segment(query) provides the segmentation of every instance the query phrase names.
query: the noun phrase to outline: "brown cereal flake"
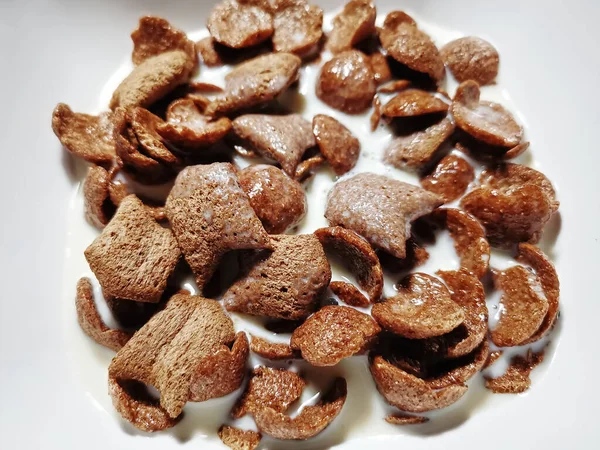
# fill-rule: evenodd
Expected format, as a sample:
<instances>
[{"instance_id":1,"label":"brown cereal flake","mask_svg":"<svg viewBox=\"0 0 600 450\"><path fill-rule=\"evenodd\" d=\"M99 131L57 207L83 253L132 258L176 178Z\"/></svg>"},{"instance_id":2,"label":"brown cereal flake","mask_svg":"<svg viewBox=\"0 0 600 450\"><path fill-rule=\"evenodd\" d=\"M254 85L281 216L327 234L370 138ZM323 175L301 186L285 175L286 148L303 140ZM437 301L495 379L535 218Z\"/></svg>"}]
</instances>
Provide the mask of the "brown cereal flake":
<instances>
[{"instance_id":1,"label":"brown cereal flake","mask_svg":"<svg viewBox=\"0 0 600 450\"><path fill-rule=\"evenodd\" d=\"M109 190L110 180L108 171L102 167L93 165L89 169L83 184L84 208L86 220L92 225L101 229L108 223L115 209L109 197Z\"/></svg>"},{"instance_id":2,"label":"brown cereal flake","mask_svg":"<svg viewBox=\"0 0 600 450\"><path fill-rule=\"evenodd\" d=\"M203 38L195 43L196 51L199 53L202 63L208 67L218 67L224 65L224 62L221 55L220 55L215 46L216 42L211 36Z\"/></svg>"},{"instance_id":3,"label":"brown cereal flake","mask_svg":"<svg viewBox=\"0 0 600 450\"><path fill-rule=\"evenodd\" d=\"M428 417L403 414L395 414L389 416L385 418L386 422L395 425L410 425L421 424L425 423L429 421Z\"/></svg>"},{"instance_id":4,"label":"brown cereal flake","mask_svg":"<svg viewBox=\"0 0 600 450\"><path fill-rule=\"evenodd\" d=\"M488 42L478 37L470 36L457 39L448 43L439 51L442 59L450 71L459 83L465 81L472 80L476 82L480 85L484 85L492 83L498 74L499 64L499 55L496 49Z\"/></svg>"},{"instance_id":5,"label":"brown cereal flake","mask_svg":"<svg viewBox=\"0 0 600 450\"><path fill-rule=\"evenodd\" d=\"M349 50L355 45L369 37L375 32L376 9L370 0L351 0L345 5L343 10L333 19L333 28L328 36L327 47L331 52L336 53Z\"/></svg>"},{"instance_id":6,"label":"brown cereal flake","mask_svg":"<svg viewBox=\"0 0 600 450\"><path fill-rule=\"evenodd\" d=\"M375 131L378 127L381 120L382 114L382 106L380 98L378 95L375 95L373 99L373 112L370 118L371 131Z\"/></svg>"},{"instance_id":7,"label":"brown cereal flake","mask_svg":"<svg viewBox=\"0 0 600 450\"><path fill-rule=\"evenodd\" d=\"M312 126L312 130L317 144L321 152L333 169L337 176L342 175L351 170L355 165L358 159L360 152L360 143L347 127L332 117L323 114L319 114L313 117Z\"/></svg>"},{"instance_id":8,"label":"brown cereal flake","mask_svg":"<svg viewBox=\"0 0 600 450\"><path fill-rule=\"evenodd\" d=\"M224 445L233 450L255 450L259 445L261 438L261 434L251 430L243 430L222 424L218 431L218 435Z\"/></svg>"},{"instance_id":9,"label":"brown cereal flake","mask_svg":"<svg viewBox=\"0 0 600 450\"><path fill-rule=\"evenodd\" d=\"M207 22L207 27L212 37L219 43L231 48L239 49L256 45L270 38L273 34L273 19L270 13L257 6L240 2L233 0L223 0L213 8Z\"/></svg>"},{"instance_id":10,"label":"brown cereal flake","mask_svg":"<svg viewBox=\"0 0 600 450\"><path fill-rule=\"evenodd\" d=\"M309 178L316 170L324 164L326 160L325 160L324 156L320 154L315 155L301 161L298 165L295 172L294 179L299 182L302 182Z\"/></svg>"},{"instance_id":11,"label":"brown cereal flake","mask_svg":"<svg viewBox=\"0 0 600 450\"><path fill-rule=\"evenodd\" d=\"M319 6L302 2L294 2L293 4L280 8L274 13L273 20L274 26L273 43L273 47L276 52L286 52L296 54L300 56L306 56L311 54L317 49L323 34L322 28L323 22L323 11Z\"/></svg>"},{"instance_id":12,"label":"brown cereal flake","mask_svg":"<svg viewBox=\"0 0 600 450\"><path fill-rule=\"evenodd\" d=\"M485 340L472 352L461 357L442 361L436 368L437 371L442 371L441 375L426 379L427 384L433 389L440 389L454 385L463 384L482 370L488 359L489 351L489 343Z\"/></svg>"},{"instance_id":13,"label":"brown cereal flake","mask_svg":"<svg viewBox=\"0 0 600 450\"><path fill-rule=\"evenodd\" d=\"M389 81L392 79L392 74L386 56L379 52L375 52L369 56L369 62L371 66L376 83L380 85Z\"/></svg>"},{"instance_id":14,"label":"brown cereal flake","mask_svg":"<svg viewBox=\"0 0 600 450\"><path fill-rule=\"evenodd\" d=\"M384 84L378 88L378 92L383 93L394 93L406 89L412 83L408 80L401 79L403 80L394 80Z\"/></svg>"},{"instance_id":15,"label":"brown cereal flake","mask_svg":"<svg viewBox=\"0 0 600 450\"><path fill-rule=\"evenodd\" d=\"M421 186L427 190L436 193L444 198L445 203L449 203L460 198L464 194L475 177L475 173L473 168L465 159L453 154L449 154L440 160L433 171L421 179Z\"/></svg>"},{"instance_id":16,"label":"brown cereal flake","mask_svg":"<svg viewBox=\"0 0 600 450\"><path fill-rule=\"evenodd\" d=\"M194 92L215 93L219 93L225 90L221 87L212 83L205 82L201 81L194 81L189 83L188 82L188 87Z\"/></svg>"},{"instance_id":17,"label":"brown cereal flake","mask_svg":"<svg viewBox=\"0 0 600 450\"><path fill-rule=\"evenodd\" d=\"M271 360L284 360L293 359L298 357L297 353L291 348L289 344L281 343L274 343L257 336L251 336L250 348L252 352L263 358Z\"/></svg>"},{"instance_id":18,"label":"brown cereal flake","mask_svg":"<svg viewBox=\"0 0 600 450\"><path fill-rule=\"evenodd\" d=\"M489 353L488 358L486 362L483 367L483 369L485 369L491 366L502 356L504 352L502 351L493 351Z\"/></svg>"},{"instance_id":19,"label":"brown cereal flake","mask_svg":"<svg viewBox=\"0 0 600 450\"><path fill-rule=\"evenodd\" d=\"M478 161L489 164L497 163L516 158L525 152L530 146L530 142L523 142L511 148L500 146L490 145L478 140L463 132L461 136L459 133L459 141L455 143L455 148L472 158Z\"/></svg>"},{"instance_id":20,"label":"brown cereal flake","mask_svg":"<svg viewBox=\"0 0 600 450\"><path fill-rule=\"evenodd\" d=\"M431 94L425 91L417 89L405 89L395 96L387 103L383 106L382 115L389 117L411 117L437 113L445 113L448 109L448 104Z\"/></svg>"},{"instance_id":21,"label":"brown cereal flake","mask_svg":"<svg viewBox=\"0 0 600 450\"><path fill-rule=\"evenodd\" d=\"M329 285L329 289L341 300L345 303L351 306L362 307L367 307L372 303L360 290L350 283L341 281L332 281Z\"/></svg>"},{"instance_id":22,"label":"brown cereal flake","mask_svg":"<svg viewBox=\"0 0 600 450\"><path fill-rule=\"evenodd\" d=\"M139 171L147 171L153 174L159 172L163 167L160 162L142 153L143 147L141 147L132 127L132 116L133 108L127 109L118 107L114 113L114 136L116 144L116 152L125 167L131 167Z\"/></svg>"},{"instance_id":23,"label":"brown cereal flake","mask_svg":"<svg viewBox=\"0 0 600 450\"><path fill-rule=\"evenodd\" d=\"M530 349L525 357L518 355L513 358L505 374L497 378L486 378L485 387L495 393L510 393L515 394L525 392L531 386L530 374L536 366L543 362L544 356L544 351L535 353Z\"/></svg>"},{"instance_id":24,"label":"brown cereal flake","mask_svg":"<svg viewBox=\"0 0 600 450\"><path fill-rule=\"evenodd\" d=\"M164 139L157 131L164 123L162 119L143 108L139 107L133 107L128 112L128 119L130 130L135 134L135 141L138 146L138 151L157 161L166 165L177 164L180 162L179 158L168 148ZM119 154L123 159L121 151Z\"/></svg>"}]
</instances>

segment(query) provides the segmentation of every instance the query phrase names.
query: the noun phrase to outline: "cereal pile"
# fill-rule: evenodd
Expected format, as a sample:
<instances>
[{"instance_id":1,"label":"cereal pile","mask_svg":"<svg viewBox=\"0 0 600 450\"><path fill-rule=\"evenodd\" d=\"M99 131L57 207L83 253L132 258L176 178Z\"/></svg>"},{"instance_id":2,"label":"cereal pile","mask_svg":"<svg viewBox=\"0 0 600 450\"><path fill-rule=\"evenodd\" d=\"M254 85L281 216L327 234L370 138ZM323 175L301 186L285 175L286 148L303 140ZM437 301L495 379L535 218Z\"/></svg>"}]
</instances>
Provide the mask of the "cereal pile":
<instances>
[{"instance_id":1,"label":"cereal pile","mask_svg":"<svg viewBox=\"0 0 600 450\"><path fill-rule=\"evenodd\" d=\"M232 449L255 449L264 435L283 440L305 440L322 432L343 409L348 392L345 378L334 378L317 403L292 416L289 410L308 384L303 374L268 362L300 359L315 367L330 367L351 356L365 354L378 393L398 411L384 420L397 425L421 424L429 419L421 413L453 405L468 391L468 380L498 359L505 348L530 344L548 336L559 315L559 280L550 259L535 245L559 205L552 184L541 172L510 161L529 149L521 125L504 106L480 99L480 87L494 82L499 70L499 54L489 42L477 37L464 37L439 48L404 11L392 11L378 28L376 7L368 0L351 0L334 19L332 31L323 33L323 9L304 0L224 0L214 7L206 25L211 36L196 42L161 17L143 17L132 35L134 69L113 92L108 111L95 116L73 112L67 104L56 105L51 127L67 151L91 164L83 185L86 220L101 231L84 253L109 309L122 328L108 328L97 310L92 281L83 277L77 284L76 307L79 326L93 341L117 352L108 369L109 392L117 412L137 429L152 432L176 426L187 402L201 402L243 390L231 413L231 420L251 415L259 432L237 428L227 423L214 432ZM372 111L370 128L386 127L395 138L378 153L385 165L419 174L420 187L381 174L354 171L362 148L351 130L333 117L318 113L311 121L277 101L281 93L297 88L303 66L321 63L314 93L327 106L351 115ZM310 234L296 234L296 227L312 205L304 190L315 172L328 166L338 179L328 195L324 213L329 225ZM521 393L530 387L529 373L541 362L545 353L529 351L513 358L504 376L485 379L486 387L496 393ZM441 229L449 232L461 267L429 274L417 271L430 257L427 248ZM259 316L271 330L290 334L289 343L273 342L235 328L229 312ZM231 66L222 86L192 80L203 66L214 67ZM501 270L490 266L491 247L512 251L518 264ZM499 321L490 327L486 294L501 293ZM149 199L139 187L171 184L163 203ZM332 257L346 266L356 281L332 281ZM394 296L384 297L384 273L402 273ZM447 69L460 84L452 99L442 88ZM180 288L185 274L192 274L201 296ZM248 370L250 352L260 356L265 363ZM252 163L242 168L232 162L234 153ZM159 391L156 399L147 387ZM383 94L393 97L383 104Z\"/></svg>"}]
</instances>

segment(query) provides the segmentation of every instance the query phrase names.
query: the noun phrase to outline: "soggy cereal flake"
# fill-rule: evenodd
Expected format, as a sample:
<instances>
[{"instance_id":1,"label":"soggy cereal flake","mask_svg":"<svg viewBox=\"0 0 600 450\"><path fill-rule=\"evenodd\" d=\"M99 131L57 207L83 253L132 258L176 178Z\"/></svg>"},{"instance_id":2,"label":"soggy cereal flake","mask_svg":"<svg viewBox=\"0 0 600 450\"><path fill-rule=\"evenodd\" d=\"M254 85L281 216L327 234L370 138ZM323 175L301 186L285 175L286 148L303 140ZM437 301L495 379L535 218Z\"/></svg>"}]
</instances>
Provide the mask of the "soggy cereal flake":
<instances>
[{"instance_id":1,"label":"soggy cereal flake","mask_svg":"<svg viewBox=\"0 0 600 450\"><path fill-rule=\"evenodd\" d=\"M413 185L392 179L388 177L367 172L359 174L337 183L329 193L325 215L332 226L339 225L354 231L367 239L371 245L383 249L398 258L404 258L406 254L406 241L410 236L410 226L413 221L422 216L427 214L442 203L438 196Z\"/></svg>"},{"instance_id":2,"label":"soggy cereal flake","mask_svg":"<svg viewBox=\"0 0 600 450\"><path fill-rule=\"evenodd\" d=\"M394 93L405 89L412 83L408 80L405 80L393 80L386 83L379 87L378 91L382 93Z\"/></svg>"},{"instance_id":3,"label":"soggy cereal flake","mask_svg":"<svg viewBox=\"0 0 600 450\"><path fill-rule=\"evenodd\" d=\"M349 305L359 307L368 307L371 302L360 290L353 285L347 282L339 281L331 281L329 287L329 288L340 300Z\"/></svg>"},{"instance_id":4,"label":"soggy cereal flake","mask_svg":"<svg viewBox=\"0 0 600 450\"><path fill-rule=\"evenodd\" d=\"M375 131L378 127L381 120L382 114L382 109L381 101L379 95L375 95L373 99L373 112L370 118L371 131Z\"/></svg>"},{"instance_id":5,"label":"soggy cereal flake","mask_svg":"<svg viewBox=\"0 0 600 450\"><path fill-rule=\"evenodd\" d=\"M499 62L499 55L496 49L488 42L478 37L470 36L457 39L446 44L440 51L441 58L458 82L462 82L472 80L476 82L480 85L484 85L492 83L498 74Z\"/></svg>"},{"instance_id":6,"label":"soggy cereal flake","mask_svg":"<svg viewBox=\"0 0 600 450\"><path fill-rule=\"evenodd\" d=\"M217 67L221 66L225 64L222 57L217 50L215 46L216 42L213 38L209 36L202 39L195 43L196 50L200 56L202 63L208 67Z\"/></svg>"},{"instance_id":7,"label":"soggy cereal flake","mask_svg":"<svg viewBox=\"0 0 600 450\"><path fill-rule=\"evenodd\" d=\"M380 85L389 81L392 79L392 74L387 59L383 54L379 52L375 52L369 56L369 62L371 66L376 83Z\"/></svg>"},{"instance_id":8,"label":"soggy cereal flake","mask_svg":"<svg viewBox=\"0 0 600 450\"><path fill-rule=\"evenodd\" d=\"M218 435L224 445L233 450L255 450L259 445L261 438L261 434L251 430L243 430L222 424L218 431Z\"/></svg>"},{"instance_id":9,"label":"soggy cereal flake","mask_svg":"<svg viewBox=\"0 0 600 450\"><path fill-rule=\"evenodd\" d=\"M386 422L395 425L408 425L421 424L425 423L429 421L428 417L403 414L395 414L389 416L385 418Z\"/></svg>"},{"instance_id":10,"label":"soggy cereal flake","mask_svg":"<svg viewBox=\"0 0 600 450\"><path fill-rule=\"evenodd\" d=\"M274 13L273 20L274 26L273 43L273 47L276 52L286 52L296 54L300 56L306 56L312 53L317 49L323 34L322 28L323 22L323 11L319 6L302 2L296 2L279 9Z\"/></svg>"},{"instance_id":11,"label":"soggy cereal flake","mask_svg":"<svg viewBox=\"0 0 600 450\"><path fill-rule=\"evenodd\" d=\"M240 2L233 0L223 0L214 7L207 21L207 27L212 37L219 43L231 48L239 49L256 45L270 38L273 34L273 19L270 13L257 6Z\"/></svg>"},{"instance_id":12,"label":"soggy cereal flake","mask_svg":"<svg viewBox=\"0 0 600 450\"><path fill-rule=\"evenodd\" d=\"M292 349L299 350L306 361L315 366L333 366L343 359L364 352L372 345L381 329L369 315L358 311L350 307L342 306L325 306L307 319L304 323L293 332L290 344Z\"/></svg>"},{"instance_id":13,"label":"soggy cereal flake","mask_svg":"<svg viewBox=\"0 0 600 450\"><path fill-rule=\"evenodd\" d=\"M382 112L384 116L391 117L412 117L435 113L445 113L448 109L448 104L431 94L425 91L417 89L405 89L395 96L387 103L383 107Z\"/></svg>"},{"instance_id":14,"label":"soggy cereal flake","mask_svg":"<svg viewBox=\"0 0 600 450\"><path fill-rule=\"evenodd\" d=\"M248 114L236 118L233 122L233 131L243 142L248 144L251 148L266 158L276 161L288 175L294 176L296 168L307 149L315 145L315 140L310 123L297 114L279 116L259 114Z\"/></svg>"},{"instance_id":15,"label":"soggy cereal flake","mask_svg":"<svg viewBox=\"0 0 600 450\"><path fill-rule=\"evenodd\" d=\"M165 204L165 210L175 236L185 258L194 273L199 288L203 289L214 273L222 256L231 250L272 248L268 236L251 206L248 198L240 186L233 166L228 163L214 163L209 165L200 165L187 167L179 174Z\"/></svg>"},{"instance_id":16,"label":"soggy cereal flake","mask_svg":"<svg viewBox=\"0 0 600 450\"><path fill-rule=\"evenodd\" d=\"M394 138L385 150L384 155L384 162L397 168L402 169L417 171L421 170L427 166L436 158L438 151L442 145L452 134L455 128L453 121L449 118L445 118L438 123L429 127L422 131L417 131L411 134Z\"/></svg>"},{"instance_id":17,"label":"soggy cereal flake","mask_svg":"<svg viewBox=\"0 0 600 450\"><path fill-rule=\"evenodd\" d=\"M515 394L525 392L531 386L530 374L534 368L544 361L544 351L535 353L530 349L525 357L518 355L513 358L510 365L504 375L497 378L486 378L486 388L495 393L510 393Z\"/></svg>"},{"instance_id":18,"label":"soggy cereal flake","mask_svg":"<svg viewBox=\"0 0 600 450\"><path fill-rule=\"evenodd\" d=\"M465 159L453 154L449 154L440 160L432 172L421 179L421 186L431 192L438 194L444 198L445 203L450 203L458 199L467 191L468 187L475 177L475 173L473 168Z\"/></svg>"},{"instance_id":19,"label":"soggy cereal flake","mask_svg":"<svg viewBox=\"0 0 600 450\"><path fill-rule=\"evenodd\" d=\"M520 143L523 136L523 129L516 121L511 113L499 104L487 101L480 100L480 92L479 85L474 81L466 81L458 87L450 109L458 127L476 139L491 145L513 148Z\"/></svg>"},{"instance_id":20,"label":"soggy cereal flake","mask_svg":"<svg viewBox=\"0 0 600 450\"><path fill-rule=\"evenodd\" d=\"M252 165L239 172L238 176L240 185L250 200L250 204L263 225L268 234L281 234L299 222L304 217L307 208L306 197L302 186L279 169L269 165Z\"/></svg>"},{"instance_id":21,"label":"soggy cereal flake","mask_svg":"<svg viewBox=\"0 0 600 450\"><path fill-rule=\"evenodd\" d=\"M293 359L298 357L297 353L291 348L289 344L281 343L274 343L257 336L251 336L250 348L252 352L263 358L271 360L286 360Z\"/></svg>"},{"instance_id":22,"label":"soggy cereal flake","mask_svg":"<svg viewBox=\"0 0 600 450\"><path fill-rule=\"evenodd\" d=\"M115 144L113 133L112 113L104 112L97 116L73 112L69 106L60 102L55 108L52 115L52 129L64 147L71 153L92 163L106 165L112 162L115 156Z\"/></svg>"},{"instance_id":23,"label":"soggy cereal flake","mask_svg":"<svg viewBox=\"0 0 600 450\"><path fill-rule=\"evenodd\" d=\"M313 117L312 128L314 136L321 152L333 169L336 175L342 175L351 170L355 165L358 159L360 152L360 143L347 127L332 117L323 114L319 114Z\"/></svg>"},{"instance_id":24,"label":"soggy cereal flake","mask_svg":"<svg viewBox=\"0 0 600 450\"><path fill-rule=\"evenodd\" d=\"M470 379L482 370L488 359L489 351L489 343L485 340L471 353L458 358L445 360L438 364L435 370L442 373L432 378L426 378L427 384L433 389L440 389L455 385L462 384Z\"/></svg>"},{"instance_id":25,"label":"soggy cereal flake","mask_svg":"<svg viewBox=\"0 0 600 450\"><path fill-rule=\"evenodd\" d=\"M294 179L299 182L303 182L311 176L312 176L315 171L325 163L325 158L320 154L315 155L301 161L298 165L295 172Z\"/></svg>"},{"instance_id":26,"label":"soggy cereal flake","mask_svg":"<svg viewBox=\"0 0 600 450\"><path fill-rule=\"evenodd\" d=\"M375 33L376 8L370 0L351 0L345 5L343 10L332 21L333 28L328 37L327 47L331 52L336 53L351 49L354 46Z\"/></svg>"},{"instance_id":27,"label":"soggy cereal flake","mask_svg":"<svg viewBox=\"0 0 600 450\"><path fill-rule=\"evenodd\" d=\"M83 185L84 207L86 220L92 225L101 229L108 223L114 212L114 206L111 202L109 196L109 188L110 180L108 171L102 167L98 166L92 166L88 171Z\"/></svg>"},{"instance_id":28,"label":"soggy cereal flake","mask_svg":"<svg viewBox=\"0 0 600 450\"><path fill-rule=\"evenodd\" d=\"M77 282L76 297L75 302L78 322L83 332L97 343L115 351L119 351L127 342L130 338L131 334L122 330L108 328L98 313L94 299L93 290L90 280L86 278L82 278Z\"/></svg>"},{"instance_id":29,"label":"soggy cereal flake","mask_svg":"<svg viewBox=\"0 0 600 450\"><path fill-rule=\"evenodd\" d=\"M228 289L223 298L227 310L262 316L292 320L305 318L317 308L319 298L328 286L331 276L331 270L321 243L313 234L307 235L280 235L270 236L273 252L259 252L244 262L248 265L243 276L232 286Z\"/></svg>"},{"instance_id":30,"label":"soggy cereal flake","mask_svg":"<svg viewBox=\"0 0 600 450\"><path fill-rule=\"evenodd\" d=\"M146 302L158 302L166 286L168 279L180 257L180 251L171 231L160 226L150 215L148 211L138 198L132 195L124 199L110 222L101 233L84 252L91 269L106 294L124 299Z\"/></svg>"},{"instance_id":31,"label":"soggy cereal flake","mask_svg":"<svg viewBox=\"0 0 600 450\"><path fill-rule=\"evenodd\" d=\"M159 162L167 165L172 164L176 164L180 162L179 158L171 152L162 136L157 131L164 123L162 119L143 108L139 107L135 107L128 110L128 120L130 129L134 134L139 152ZM119 155L123 160L122 152L119 150Z\"/></svg>"},{"instance_id":32,"label":"soggy cereal flake","mask_svg":"<svg viewBox=\"0 0 600 450\"><path fill-rule=\"evenodd\" d=\"M542 287L536 275L532 273L522 266L515 266L497 274L495 278L495 286L503 292L500 302L500 316L497 324L490 334L491 339L496 346L501 347L517 346L522 344L533 336L543 323L549 308L549 304Z\"/></svg>"},{"instance_id":33,"label":"soggy cereal flake","mask_svg":"<svg viewBox=\"0 0 600 450\"><path fill-rule=\"evenodd\" d=\"M364 54L356 50L348 50L336 55L322 66L316 84L316 95L325 103L335 109L351 114L361 113L369 108L371 104L376 91L376 83L370 63Z\"/></svg>"},{"instance_id":34,"label":"soggy cereal flake","mask_svg":"<svg viewBox=\"0 0 600 450\"><path fill-rule=\"evenodd\" d=\"M398 294L374 305L371 314L383 328L410 339L423 339L442 335L451 331L463 323L465 316L463 309L453 301L447 287L434 277L421 273L415 273L406 277L398 286Z\"/></svg>"}]
</instances>

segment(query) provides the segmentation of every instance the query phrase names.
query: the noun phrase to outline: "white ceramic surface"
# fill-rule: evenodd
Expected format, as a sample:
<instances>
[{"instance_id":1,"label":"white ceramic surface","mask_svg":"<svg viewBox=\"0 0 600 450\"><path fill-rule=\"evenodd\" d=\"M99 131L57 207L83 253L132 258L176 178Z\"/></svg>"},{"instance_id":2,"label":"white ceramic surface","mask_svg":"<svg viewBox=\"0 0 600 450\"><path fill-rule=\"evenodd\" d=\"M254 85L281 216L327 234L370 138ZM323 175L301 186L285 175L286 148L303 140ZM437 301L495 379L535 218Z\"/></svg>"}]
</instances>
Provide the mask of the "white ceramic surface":
<instances>
[{"instance_id":1,"label":"white ceramic surface","mask_svg":"<svg viewBox=\"0 0 600 450\"><path fill-rule=\"evenodd\" d=\"M0 2L0 56L2 100L0 143L6 167L0 181L5 196L0 253L4 291L0 305L0 381L3 387L0 405L0 448L122 448L135 449L213 447L200 439L173 439L169 436L139 437L109 414L82 382L76 347L69 342L74 317L64 314L63 267L68 232L66 218L74 184L79 181L70 158L63 153L50 128L50 114L56 102L65 101L78 111L94 111L100 90L128 56L131 45L128 36L140 15L150 13L161 14L188 32L201 28L212 2L188 1L161 2L157 1L5 1ZM595 358L595 331L600 310L595 293L599 231L596 224L600 211L596 195L600 189L596 168L600 162L593 137L598 122L596 82L600 73L600 64L595 47L600 35L596 23L600 15L600 5L590 2L544 2L543 8L533 2L415 1L393 2L377 1L380 11L403 7L431 23L460 32L489 38L501 52L501 82L521 114L537 165L557 186L561 203L561 233L553 252L561 280L562 319L559 342L551 362L527 394L477 410L471 416L458 413L453 425L427 434L403 429L393 437L373 438L381 447L442 448L457 446L464 448L596 448L600 437L595 421L597 401L594 378L599 365ZM338 444L343 449L359 449L372 444L354 440ZM336 1L318 1L324 8L340 6Z\"/></svg>"}]
</instances>

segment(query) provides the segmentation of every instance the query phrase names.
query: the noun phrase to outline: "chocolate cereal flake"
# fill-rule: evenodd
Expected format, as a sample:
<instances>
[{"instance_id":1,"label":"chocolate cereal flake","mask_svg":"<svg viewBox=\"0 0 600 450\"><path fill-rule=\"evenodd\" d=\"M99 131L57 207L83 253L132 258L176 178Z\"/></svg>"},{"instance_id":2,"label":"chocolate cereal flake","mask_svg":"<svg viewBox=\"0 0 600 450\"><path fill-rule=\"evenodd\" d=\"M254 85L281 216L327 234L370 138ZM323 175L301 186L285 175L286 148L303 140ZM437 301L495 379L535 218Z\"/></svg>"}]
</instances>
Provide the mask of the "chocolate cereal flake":
<instances>
[{"instance_id":1,"label":"chocolate cereal flake","mask_svg":"<svg viewBox=\"0 0 600 450\"><path fill-rule=\"evenodd\" d=\"M217 4L213 9L207 21L207 27L212 37L218 42L228 47L238 49L248 47L259 44L272 36L273 32L273 19L270 13L257 6L240 2L233 0L224 0Z\"/></svg>"},{"instance_id":2,"label":"chocolate cereal flake","mask_svg":"<svg viewBox=\"0 0 600 450\"><path fill-rule=\"evenodd\" d=\"M390 101L383 106L382 112L384 116L391 117L411 117L437 113L445 113L448 109L448 104L428 92L417 89L407 89L394 96Z\"/></svg>"},{"instance_id":3,"label":"chocolate cereal flake","mask_svg":"<svg viewBox=\"0 0 600 450\"><path fill-rule=\"evenodd\" d=\"M403 414L395 414L389 416L385 418L386 422L395 425L409 425L422 424L428 422L429 418L423 416L419 416Z\"/></svg>"},{"instance_id":4,"label":"chocolate cereal flake","mask_svg":"<svg viewBox=\"0 0 600 450\"><path fill-rule=\"evenodd\" d=\"M218 431L218 435L224 445L233 450L255 450L259 445L261 438L261 434L251 430L243 430L222 424Z\"/></svg>"},{"instance_id":5,"label":"chocolate cereal flake","mask_svg":"<svg viewBox=\"0 0 600 450\"><path fill-rule=\"evenodd\" d=\"M475 177L475 173L473 168L465 159L453 154L443 157L433 171L421 179L421 186L427 190L436 193L444 198L445 203L449 203L461 197L466 191L468 187Z\"/></svg>"},{"instance_id":6,"label":"chocolate cereal flake","mask_svg":"<svg viewBox=\"0 0 600 450\"><path fill-rule=\"evenodd\" d=\"M484 85L492 83L498 74L499 62L499 55L496 49L488 42L478 37L470 36L457 39L445 45L440 52L441 57L448 68L458 82L473 80L480 85Z\"/></svg>"},{"instance_id":7,"label":"chocolate cereal flake","mask_svg":"<svg viewBox=\"0 0 600 450\"><path fill-rule=\"evenodd\" d=\"M443 361L438 369L443 371L442 374L426 380L428 385L433 389L440 389L455 385L464 383L481 371L488 359L489 351L489 345L486 339L472 352L462 357Z\"/></svg>"},{"instance_id":8,"label":"chocolate cereal flake","mask_svg":"<svg viewBox=\"0 0 600 450\"><path fill-rule=\"evenodd\" d=\"M314 136L321 152L333 169L336 175L343 175L354 167L358 159L360 152L360 144L357 138L352 134L348 128L332 117L323 114L319 114L313 117L312 128Z\"/></svg>"},{"instance_id":9,"label":"chocolate cereal flake","mask_svg":"<svg viewBox=\"0 0 600 450\"><path fill-rule=\"evenodd\" d=\"M114 211L114 206L111 202L109 196L109 190L110 180L108 171L99 166L92 166L88 171L83 185L84 207L86 220L92 225L101 229L108 223Z\"/></svg>"},{"instance_id":10,"label":"chocolate cereal flake","mask_svg":"<svg viewBox=\"0 0 600 450\"><path fill-rule=\"evenodd\" d=\"M378 127L380 123L382 115L382 109L381 101L379 95L375 95L373 99L373 112L370 118L371 131L375 131Z\"/></svg>"},{"instance_id":11,"label":"chocolate cereal flake","mask_svg":"<svg viewBox=\"0 0 600 450\"><path fill-rule=\"evenodd\" d=\"M202 39L195 43L196 49L200 56L202 63L208 67L217 67L221 66L225 64L221 55L217 50L215 45L216 41L211 37L209 36Z\"/></svg>"},{"instance_id":12,"label":"chocolate cereal flake","mask_svg":"<svg viewBox=\"0 0 600 450\"><path fill-rule=\"evenodd\" d=\"M392 93L396 92L401 91L407 88L412 83L408 80L393 80L381 86L378 91L382 93Z\"/></svg>"},{"instance_id":13,"label":"chocolate cereal flake","mask_svg":"<svg viewBox=\"0 0 600 450\"><path fill-rule=\"evenodd\" d=\"M543 362L544 356L544 351L535 353L530 349L525 357L517 355L513 358L505 374L497 378L486 378L485 387L495 393L510 393L515 394L525 392L531 386L530 374L536 366Z\"/></svg>"},{"instance_id":14,"label":"chocolate cereal flake","mask_svg":"<svg viewBox=\"0 0 600 450\"><path fill-rule=\"evenodd\" d=\"M383 54L379 52L375 52L369 56L369 61L373 72L374 78L377 84L380 85L389 81L392 79L392 74L387 59ZM380 88L380 92L383 92Z\"/></svg>"},{"instance_id":15,"label":"chocolate cereal flake","mask_svg":"<svg viewBox=\"0 0 600 450\"><path fill-rule=\"evenodd\" d=\"M370 0L352 0L345 5L343 10L333 19L333 28L328 37L327 48L334 53L338 53L350 49L360 42L372 35L375 31L376 9Z\"/></svg>"},{"instance_id":16,"label":"chocolate cereal flake","mask_svg":"<svg viewBox=\"0 0 600 450\"><path fill-rule=\"evenodd\" d=\"M359 307L368 307L371 302L357 287L347 282L341 281L331 281L329 287L329 288L340 300L349 305Z\"/></svg>"},{"instance_id":17,"label":"chocolate cereal flake","mask_svg":"<svg viewBox=\"0 0 600 450\"><path fill-rule=\"evenodd\" d=\"M274 27L273 42L273 47L276 52L286 52L296 54L300 56L306 56L312 54L317 48L322 37L323 11L319 6L302 2L292 2L292 5L286 5L275 12L273 18Z\"/></svg>"},{"instance_id":18,"label":"chocolate cereal flake","mask_svg":"<svg viewBox=\"0 0 600 450\"><path fill-rule=\"evenodd\" d=\"M168 148L164 138L158 133L157 129L164 124L162 119L143 108L139 107L135 107L128 110L128 120L130 129L135 135L135 141L137 144L139 152L163 164L168 165L176 164L180 162L179 158ZM125 160L123 152L119 150L119 156Z\"/></svg>"},{"instance_id":19,"label":"chocolate cereal flake","mask_svg":"<svg viewBox=\"0 0 600 450\"><path fill-rule=\"evenodd\" d=\"M251 336L250 348L252 352L263 358L271 360L286 360L296 358L298 357L297 353L291 348L289 344L281 343L274 343L257 336Z\"/></svg>"},{"instance_id":20,"label":"chocolate cereal flake","mask_svg":"<svg viewBox=\"0 0 600 450\"><path fill-rule=\"evenodd\" d=\"M303 182L308 178L320 167L325 163L325 159L323 155L319 154L315 155L301 161L298 165L295 172L294 179L299 182Z\"/></svg>"}]
</instances>

